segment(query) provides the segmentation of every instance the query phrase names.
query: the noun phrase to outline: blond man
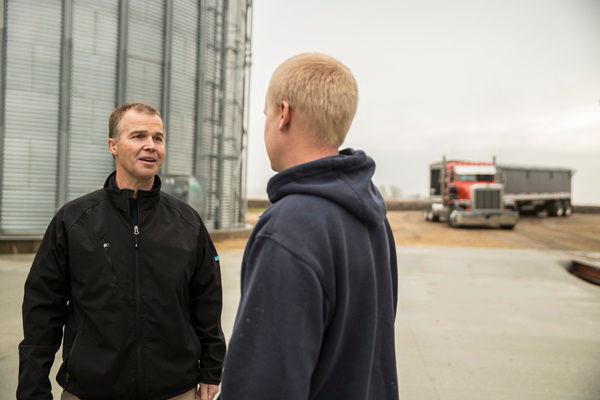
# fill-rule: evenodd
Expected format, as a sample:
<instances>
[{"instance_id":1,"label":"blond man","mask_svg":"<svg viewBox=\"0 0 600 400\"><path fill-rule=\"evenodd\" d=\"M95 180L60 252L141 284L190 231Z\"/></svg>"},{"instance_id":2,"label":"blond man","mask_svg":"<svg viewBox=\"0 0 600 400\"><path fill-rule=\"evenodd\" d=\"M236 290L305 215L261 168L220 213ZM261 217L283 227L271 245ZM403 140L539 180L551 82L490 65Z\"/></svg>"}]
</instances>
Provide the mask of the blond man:
<instances>
[{"instance_id":1,"label":"blond man","mask_svg":"<svg viewBox=\"0 0 600 400\"><path fill-rule=\"evenodd\" d=\"M328 399L398 399L394 339L394 323L397 293L397 274L394 241L387 219L384 201L371 180L375 167L374 161L363 152L350 149L339 151L356 111L358 96L357 84L349 69L333 58L319 54L301 54L287 60L276 69L269 85L265 107L265 143L272 169L278 173L268 183L267 192L272 205L259 220L247 245L242 267L242 295L223 375L222 396L224 400L257 399L315 400Z\"/></svg>"}]
</instances>

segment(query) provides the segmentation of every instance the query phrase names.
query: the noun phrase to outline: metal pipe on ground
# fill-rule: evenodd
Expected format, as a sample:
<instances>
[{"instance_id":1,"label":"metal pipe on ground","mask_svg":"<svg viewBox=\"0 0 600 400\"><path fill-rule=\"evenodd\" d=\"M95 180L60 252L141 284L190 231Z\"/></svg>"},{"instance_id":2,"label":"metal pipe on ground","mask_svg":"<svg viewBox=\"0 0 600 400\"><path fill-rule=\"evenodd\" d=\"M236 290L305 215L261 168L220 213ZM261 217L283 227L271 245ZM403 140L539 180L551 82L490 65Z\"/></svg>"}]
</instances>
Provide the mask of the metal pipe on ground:
<instances>
[{"instance_id":1,"label":"metal pipe on ground","mask_svg":"<svg viewBox=\"0 0 600 400\"><path fill-rule=\"evenodd\" d=\"M600 285L600 265L595 263L581 260L573 260L567 270L572 274L586 281L596 285Z\"/></svg>"}]
</instances>

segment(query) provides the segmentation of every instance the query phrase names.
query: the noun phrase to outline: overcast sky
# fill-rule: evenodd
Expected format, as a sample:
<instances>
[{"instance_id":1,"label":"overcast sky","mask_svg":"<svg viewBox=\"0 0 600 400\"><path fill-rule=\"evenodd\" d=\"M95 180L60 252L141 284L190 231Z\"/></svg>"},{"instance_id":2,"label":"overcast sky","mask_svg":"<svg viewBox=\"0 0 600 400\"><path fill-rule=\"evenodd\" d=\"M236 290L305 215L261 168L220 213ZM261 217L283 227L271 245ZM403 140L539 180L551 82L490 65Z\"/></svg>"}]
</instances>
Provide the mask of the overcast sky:
<instances>
[{"instance_id":1,"label":"overcast sky","mask_svg":"<svg viewBox=\"0 0 600 400\"><path fill-rule=\"evenodd\" d=\"M266 182L272 175L263 141L265 94L272 71L286 58L302 52L318 51L336 57L353 71L359 86L358 111L344 146L365 150L378 163L374 180L377 185L397 185L406 196L427 193L428 165L446 156L481 161L497 156L498 163L570 167L576 170L573 182L574 204L600 204L600 0L453 0L386 1L324 0L283 1L262 0L254 2L254 16L248 168L248 197L265 197Z\"/></svg>"}]
</instances>

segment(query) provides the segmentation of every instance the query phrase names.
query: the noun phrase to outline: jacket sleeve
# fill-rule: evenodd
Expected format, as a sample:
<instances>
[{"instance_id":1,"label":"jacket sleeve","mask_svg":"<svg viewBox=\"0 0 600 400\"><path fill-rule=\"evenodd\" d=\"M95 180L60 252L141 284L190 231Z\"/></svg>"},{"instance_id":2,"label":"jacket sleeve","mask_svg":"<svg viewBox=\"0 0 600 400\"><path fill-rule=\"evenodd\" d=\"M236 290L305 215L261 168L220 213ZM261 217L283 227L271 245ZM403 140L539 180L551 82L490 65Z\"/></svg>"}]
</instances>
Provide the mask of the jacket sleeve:
<instances>
[{"instance_id":1,"label":"jacket sleeve","mask_svg":"<svg viewBox=\"0 0 600 400\"><path fill-rule=\"evenodd\" d=\"M68 312L67 303L70 291L68 272L67 236L62 223L55 216L48 227L39 249L35 257L25 284L22 309L24 338L19 347L19 378L17 392L17 399L38 400L52 399L49 372L54 361L55 353L59 349L62 337L62 330L67 318Z\"/></svg>"},{"instance_id":2,"label":"jacket sleeve","mask_svg":"<svg viewBox=\"0 0 600 400\"><path fill-rule=\"evenodd\" d=\"M191 280L189 289L190 297L190 320L201 345L201 358L199 368L199 382L209 384L220 384L221 376L226 347L221 325L222 299L222 291L220 267L218 256L207 230L202 223L199 238L199 258L196 270Z\"/></svg>"},{"instance_id":3,"label":"jacket sleeve","mask_svg":"<svg viewBox=\"0 0 600 400\"><path fill-rule=\"evenodd\" d=\"M222 388L222 400L265 399L305 400L309 398L310 380L316 366L327 321L327 298L320 279L314 269L281 244L268 237L259 237L248 251L243 270L242 296L225 364Z\"/></svg>"}]
</instances>

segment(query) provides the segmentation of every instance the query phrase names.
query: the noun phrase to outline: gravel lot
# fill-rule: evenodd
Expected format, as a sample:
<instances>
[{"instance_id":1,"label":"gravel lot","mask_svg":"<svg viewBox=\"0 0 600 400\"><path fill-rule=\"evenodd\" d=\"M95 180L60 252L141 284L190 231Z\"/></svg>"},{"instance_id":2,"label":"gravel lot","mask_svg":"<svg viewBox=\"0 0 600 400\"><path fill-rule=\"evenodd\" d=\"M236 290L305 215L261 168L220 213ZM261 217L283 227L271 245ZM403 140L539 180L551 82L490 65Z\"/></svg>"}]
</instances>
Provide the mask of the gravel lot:
<instances>
[{"instance_id":1,"label":"gravel lot","mask_svg":"<svg viewBox=\"0 0 600 400\"><path fill-rule=\"evenodd\" d=\"M592 214L574 214L566 218L526 216L521 217L516 227L512 230L480 228L467 228L455 229L451 228L445 223L433 223L423 221L422 213L417 211L395 211L387 213L397 244L402 246L419 247L468 247L491 248L519 248L565 250L600 252L600 215Z\"/></svg>"}]
</instances>

